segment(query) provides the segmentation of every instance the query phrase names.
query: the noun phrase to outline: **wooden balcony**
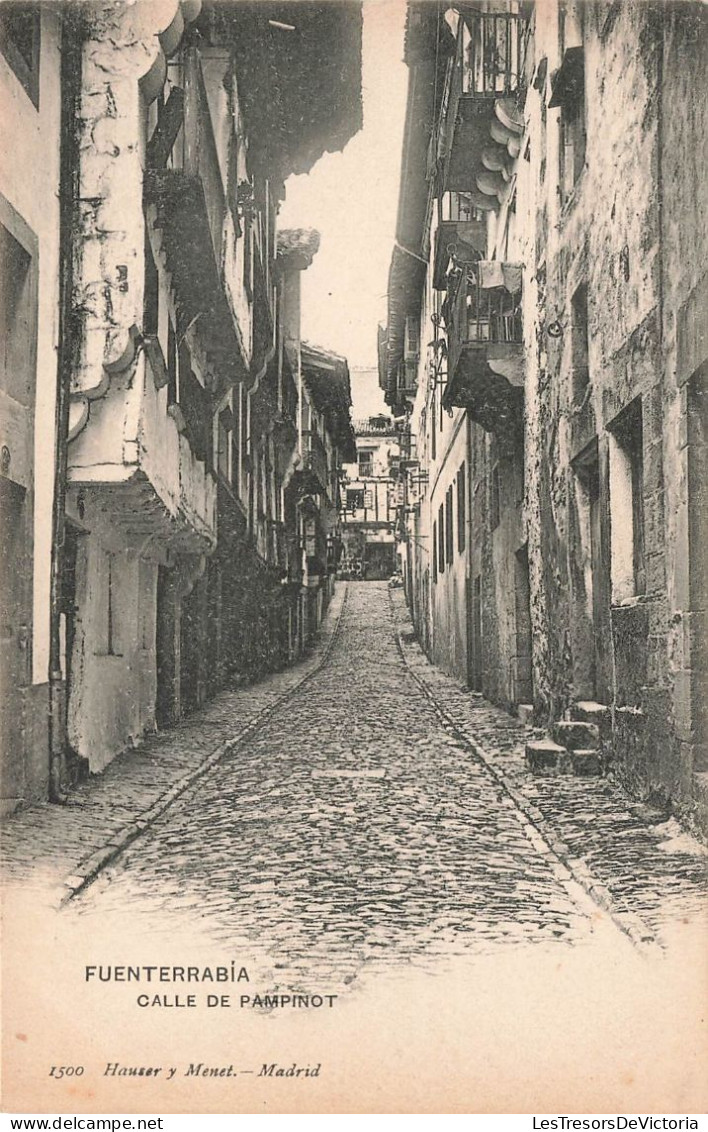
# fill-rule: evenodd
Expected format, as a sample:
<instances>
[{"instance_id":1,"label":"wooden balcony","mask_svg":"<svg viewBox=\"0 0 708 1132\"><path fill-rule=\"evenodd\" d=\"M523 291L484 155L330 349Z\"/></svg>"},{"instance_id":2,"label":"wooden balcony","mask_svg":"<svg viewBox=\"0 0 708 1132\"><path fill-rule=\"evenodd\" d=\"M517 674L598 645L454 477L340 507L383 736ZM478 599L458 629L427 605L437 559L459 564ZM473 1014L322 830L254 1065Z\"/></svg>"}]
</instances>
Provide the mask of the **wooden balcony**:
<instances>
[{"instance_id":1,"label":"wooden balcony","mask_svg":"<svg viewBox=\"0 0 708 1132\"><path fill-rule=\"evenodd\" d=\"M145 205L152 213L155 228L160 230L168 264L185 325L199 316L207 331L206 336L227 371L233 369L241 351L222 281L222 257L225 223L228 207L225 187L198 50L189 48L177 75L183 86L173 87L148 148L144 188Z\"/></svg>"},{"instance_id":2,"label":"wooden balcony","mask_svg":"<svg viewBox=\"0 0 708 1132\"><path fill-rule=\"evenodd\" d=\"M216 479L211 469L209 451L211 408L201 390L190 389L181 404L170 402L170 390L164 382L164 364L158 364L159 352L153 347L137 358L136 368L114 376L106 395L94 403L90 428L85 428L71 444L68 474L69 490L82 497L88 513L104 513L129 545L139 546L152 536L172 551L196 554L210 553L216 542Z\"/></svg>"},{"instance_id":3,"label":"wooden balcony","mask_svg":"<svg viewBox=\"0 0 708 1132\"><path fill-rule=\"evenodd\" d=\"M443 397L444 408L458 407L467 409L471 417L487 430L502 434L516 431L522 420L524 371L521 295L522 265L482 261L474 266L468 265L462 268L449 293L446 308L448 343L448 381Z\"/></svg>"},{"instance_id":4,"label":"wooden balcony","mask_svg":"<svg viewBox=\"0 0 708 1132\"><path fill-rule=\"evenodd\" d=\"M447 285L446 279L448 266L452 255L460 262L472 262L484 254L486 247L486 223L482 220L446 220L440 222L436 231L434 244L433 287L438 290L444 290Z\"/></svg>"},{"instance_id":5,"label":"wooden balcony","mask_svg":"<svg viewBox=\"0 0 708 1132\"><path fill-rule=\"evenodd\" d=\"M528 23L527 18L511 13L475 13L466 15L465 21L470 37L467 48L459 51L447 111L447 120L443 133L447 140L447 152L444 156L445 165L444 186L446 190L471 192L473 206L487 210L495 209L505 197L514 163L519 154L524 125L525 66Z\"/></svg>"},{"instance_id":6,"label":"wooden balcony","mask_svg":"<svg viewBox=\"0 0 708 1132\"><path fill-rule=\"evenodd\" d=\"M330 492L330 478L326 448L320 436L316 433L306 432L302 435L305 446L305 466L314 475L322 493L329 498Z\"/></svg>"}]
</instances>

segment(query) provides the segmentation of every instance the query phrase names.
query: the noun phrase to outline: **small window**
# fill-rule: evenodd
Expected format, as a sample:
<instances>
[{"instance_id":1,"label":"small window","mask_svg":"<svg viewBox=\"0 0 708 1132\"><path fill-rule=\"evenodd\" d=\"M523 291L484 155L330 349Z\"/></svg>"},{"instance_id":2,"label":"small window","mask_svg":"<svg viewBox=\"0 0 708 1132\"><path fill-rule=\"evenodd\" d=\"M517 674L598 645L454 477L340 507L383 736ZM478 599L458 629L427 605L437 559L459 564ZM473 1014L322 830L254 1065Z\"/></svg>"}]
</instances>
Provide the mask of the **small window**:
<instances>
[{"instance_id":1,"label":"small window","mask_svg":"<svg viewBox=\"0 0 708 1132\"><path fill-rule=\"evenodd\" d=\"M572 316L571 339L572 361L572 384L573 400L577 405L584 400L589 384L589 350L588 327L588 293L587 284L582 284L574 293L571 303Z\"/></svg>"},{"instance_id":2,"label":"small window","mask_svg":"<svg viewBox=\"0 0 708 1132\"><path fill-rule=\"evenodd\" d=\"M347 489L346 494L346 511L353 513L364 508L364 489Z\"/></svg>"},{"instance_id":3,"label":"small window","mask_svg":"<svg viewBox=\"0 0 708 1132\"><path fill-rule=\"evenodd\" d=\"M460 466L457 477L457 537L458 553L464 552L466 543L466 476L465 461Z\"/></svg>"},{"instance_id":4,"label":"small window","mask_svg":"<svg viewBox=\"0 0 708 1132\"><path fill-rule=\"evenodd\" d=\"M373 476L373 470L374 450L361 449L357 454L358 462L358 473L361 478L367 478Z\"/></svg>"},{"instance_id":5,"label":"small window","mask_svg":"<svg viewBox=\"0 0 708 1132\"><path fill-rule=\"evenodd\" d=\"M420 327L419 317L415 315L407 315L405 322L405 357L408 359L417 358L419 353Z\"/></svg>"},{"instance_id":6,"label":"small window","mask_svg":"<svg viewBox=\"0 0 708 1132\"><path fill-rule=\"evenodd\" d=\"M436 439L437 424L436 403L436 398L434 393L433 395L431 405L430 426L431 424L431 459L436 460L436 450L437 446Z\"/></svg>"},{"instance_id":7,"label":"small window","mask_svg":"<svg viewBox=\"0 0 708 1132\"><path fill-rule=\"evenodd\" d=\"M0 388L21 404L28 407L32 402L35 392L35 367L33 363L33 344L36 327L37 310L36 273L33 269L33 257L4 226L0 223L0 278L4 283L2 298L0 302Z\"/></svg>"},{"instance_id":8,"label":"small window","mask_svg":"<svg viewBox=\"0 0 708 1132\"><path fill-rule=\"evenodd\" d=\"M440 504L438 515L438 566L440 575L445 572L445 524L444 505Z\"/></svg>"},{"instance_id":9,"label":"small window","mask_svg":"<svg viewBox=\"0 0 708 1132\"><path fill-rule=\"evenodd\" d=\"M244 217L242 222L244 227L243 232L244 255L243 270L243 283L249 301L253 296L254 263L253 248L253 234L252 225L248 218Z\"/></svg>"},{"instance_id":10,"label":"small window","mask_svg":"<svg viewBox=\"0 0 708 1132\"><path fill-rule=\"evenodd\" d=\"M432 551L431 555L432 563L432 574L433 582L437 582L438 573L437 566L437 524L434 520L432 530Z\"/></svg>"},{"instance_id":11,"label":"small window","mask_svg":"<svg viewBox=\"0 0 708 1132\"><path fill-rule=\"evenodd\" d=\"M559 184L562 201L567 199L584 168L586 152L586 126L584 58L583 46L574 46L565 51L562 64L554 80L552 96L549 103L549 108L560 107Z\"/></svg>"},{"instance_id":12,"label":"small window","mask_svg":"<svg viewBox=\"0 0 708 1132\"><path fill-rule=\"evenodd\" d=\"M452 564L454 556L454 541L453 518L454 505L453 502L453 488L451 485L446 492L446 537L445 541L446 545L446 561L448 565Z\"/></svg>"},{"instance_id":13,"label":"small window","mask_svg":"<svg viewBox=\"0 0 708 1132\"><path fill-rule=\"evenodd\" d=\"M36 108L39 108L40 25L40 5L36 3L14 2L14 0L5 0L0 5L0 50Z\"/></svg>"}]
</instances>

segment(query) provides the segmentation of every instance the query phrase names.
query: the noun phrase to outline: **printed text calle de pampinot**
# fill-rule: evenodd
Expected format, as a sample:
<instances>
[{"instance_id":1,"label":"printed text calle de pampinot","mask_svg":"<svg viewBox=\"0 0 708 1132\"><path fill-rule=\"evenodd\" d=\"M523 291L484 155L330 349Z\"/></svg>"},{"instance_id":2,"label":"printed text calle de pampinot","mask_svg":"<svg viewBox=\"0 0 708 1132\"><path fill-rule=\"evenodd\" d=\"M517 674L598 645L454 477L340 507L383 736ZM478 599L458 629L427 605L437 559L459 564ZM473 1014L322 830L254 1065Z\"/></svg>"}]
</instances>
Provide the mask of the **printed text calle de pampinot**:
<instances>
[{"instance_id":1,"label":"printed text calle de pampinot","mask_svg":"<svg viewBox=\"0 0 708 1132\"><path fill-rule=\"evenodd\" d=\"M282 993L245 990L250 978L247 967L231 962L212 966L184 965L85 965L84 970L84 982L92 984L139 984L140 988L134 999L139 1008L175 1009L195 1009L201 1007L213 1009L298 1010L312 1010L331 1009L338 998L337 994L310 991ZM225 993L227 986L239 985L239 994L231 990Z\"/></svg>"}]
</instances>

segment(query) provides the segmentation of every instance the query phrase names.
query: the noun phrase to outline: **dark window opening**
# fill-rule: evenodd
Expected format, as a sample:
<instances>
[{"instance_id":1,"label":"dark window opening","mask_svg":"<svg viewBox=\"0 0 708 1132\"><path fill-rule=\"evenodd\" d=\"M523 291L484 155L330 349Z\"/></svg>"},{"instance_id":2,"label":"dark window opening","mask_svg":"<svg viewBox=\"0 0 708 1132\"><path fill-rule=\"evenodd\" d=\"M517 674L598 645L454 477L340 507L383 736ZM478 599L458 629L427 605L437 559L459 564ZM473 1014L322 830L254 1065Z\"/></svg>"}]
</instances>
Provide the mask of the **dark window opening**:
<instances>
[{"instance_id":1,"label":"dark window opening","mask_svg":"<svg viewBox=\"0 0 708 1132\"><path fill-rule=\"evenodd\" d=\"M36 3L23 3L6 0L0 6L0 50L33 103L38 109L39 103L40 27L40 5Z\"/></svg>"},{"instance_id":2,"label":"dark window opening","mask_svg":"<svg viewBox=\"0 0 708 1132\"><path fill-rule=\"evenodd\" d=\"M438 573L437 566L437 524L434 520L432 530L432 552L431 556L432 560L432 574L433 582L437 582Z\"/></svg>"},{"instance_id":3,"label":"dark window opening","mask_svg":"<svg viewBox=\"0 0 708 1132\"><path fill-rule=\"evenodd\" d=\"M588 291L587 284L582 284L574 293L571 303L572 315L571 338L572 389L574 402L578 404L583 401L589 385L589 350L588 327Z\"/></svg>"},{"instance_id":4,"label":"dark window opening","mask_svg":"<svg viewBox=\"0 0 708 1132\"><path fill-rule=\"evenodd\" d=\"M438 568L440 574L444 573L445 567L445 527L444 506L441 504L439 508L438 517Z\"/></svg>"},{"instance_id":5,"label":"dark window opening","mask_svg":"<svg viewBox=\"0 0 708 1132\"><path fill-rule=\"evenodd\" d=\"M584 97L566 111L562 112L560 122L561 133L560 156L560 186L563 202L568 198L584 167L585 161L586 139Z\"/></svg>"},{"instance_id":6,"label":"dark window opening","mask_svg":"<svg viewBox=\"0 0 708 1132\"><path fill-rule=\"evenodd\" d=\"M3 294L0 303L0 387L22 405L29 406L33 400L35 375L32 363L37 304L31 255L11 234L4 226L0 225L0 278L3 282Z\"/></svg>"},{"instance_id":7,"label":"dark window opening","mask_svg":"<svg viewBox=\"0 0 708 1132\"><path fill-rule=\"evenodd\" d=\"M436 399L433 393L431 404L431 456L432 460L436 460L436 451L437 447L436 438L437 421L436 410Z\"/></svg>"},{"instance_id":8,"label":"dark window opening","mask_svg":"<svg viewBox=\"0 0 708 1132\"><path fill-rule=\"evenodd\" d=\"M446 501L445 505L446 513L446 536L445 540L446 546L446 561L448 565L452 564L454 556L454 541L453 518L453 488L451 485L446 492Z\"/></svg>"},{"instance_id":9,"label":"dark window opening","mask_svg":"<svg viewBox=\"0 0 708 1132\"><path fill-rule=\"evenodd\" d=\"M559 186L562 202L568 199L584 168L586 150L585 68L584 49L582 45L568 47L564 52L561 65L554 78L552 94L549 104L550 108L560 107ZM582 26L575 28L575 37L582 39Z\"/></svg>"},{"instance_id":10,"label":"dark window opening","mask_svg":"<svg viewBox=\"0 0 708 1132\"><path fill-rule=\"evenodd\" d=\"M457 477L457 538L458 552L464 552L466 544L466 476L465 463L463 462L460 467Z\"/></svg>"},{"instance_id":11,"label":"dark window opening","mask_svg":"<svg viewBox=\"0 0 708 1132\"><path fill-rule=\"evenodd\" d=\"M364 500L365 494L364 489L347 489L346 494L346 510L353 513L364 508Z\"/></svg>"}]
</instances>

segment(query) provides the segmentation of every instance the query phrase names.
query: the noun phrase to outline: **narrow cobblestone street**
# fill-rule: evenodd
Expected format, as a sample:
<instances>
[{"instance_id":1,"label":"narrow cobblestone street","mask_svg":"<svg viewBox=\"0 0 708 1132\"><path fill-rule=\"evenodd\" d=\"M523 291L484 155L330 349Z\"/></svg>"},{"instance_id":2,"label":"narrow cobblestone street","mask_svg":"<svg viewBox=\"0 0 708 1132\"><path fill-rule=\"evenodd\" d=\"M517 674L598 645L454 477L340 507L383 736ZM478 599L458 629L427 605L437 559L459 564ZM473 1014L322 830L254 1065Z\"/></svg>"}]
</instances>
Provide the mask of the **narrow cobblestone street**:
<instances>
[{"instance_id":1,"label":"narrow cobblestone street","mask_svg":"<svg viewBox=\"0 0 708 1132\"><path fill-rule=\"evenodd\" d=\"M442 722L434 704L422 694L397 644L391 599L385 583L354 583L349 586L339 627L325 664L280 704L261 725L176 802L72 904L73 914L89 917L128 913L160 931L174 933L179 924L198 919L214 942L241 943L271 966L347 982L367 964L435 963L440 956L482 953L528 943L572 944L590 940L596 908L491 771ZM672 862L672 884L683 888L684 907L697 909L703 862L689 855L681 878ZM497 738L513 723L498 711ZM486 728L493 728L495 710L487 706Z\"/></svg>"}]
</instances>

